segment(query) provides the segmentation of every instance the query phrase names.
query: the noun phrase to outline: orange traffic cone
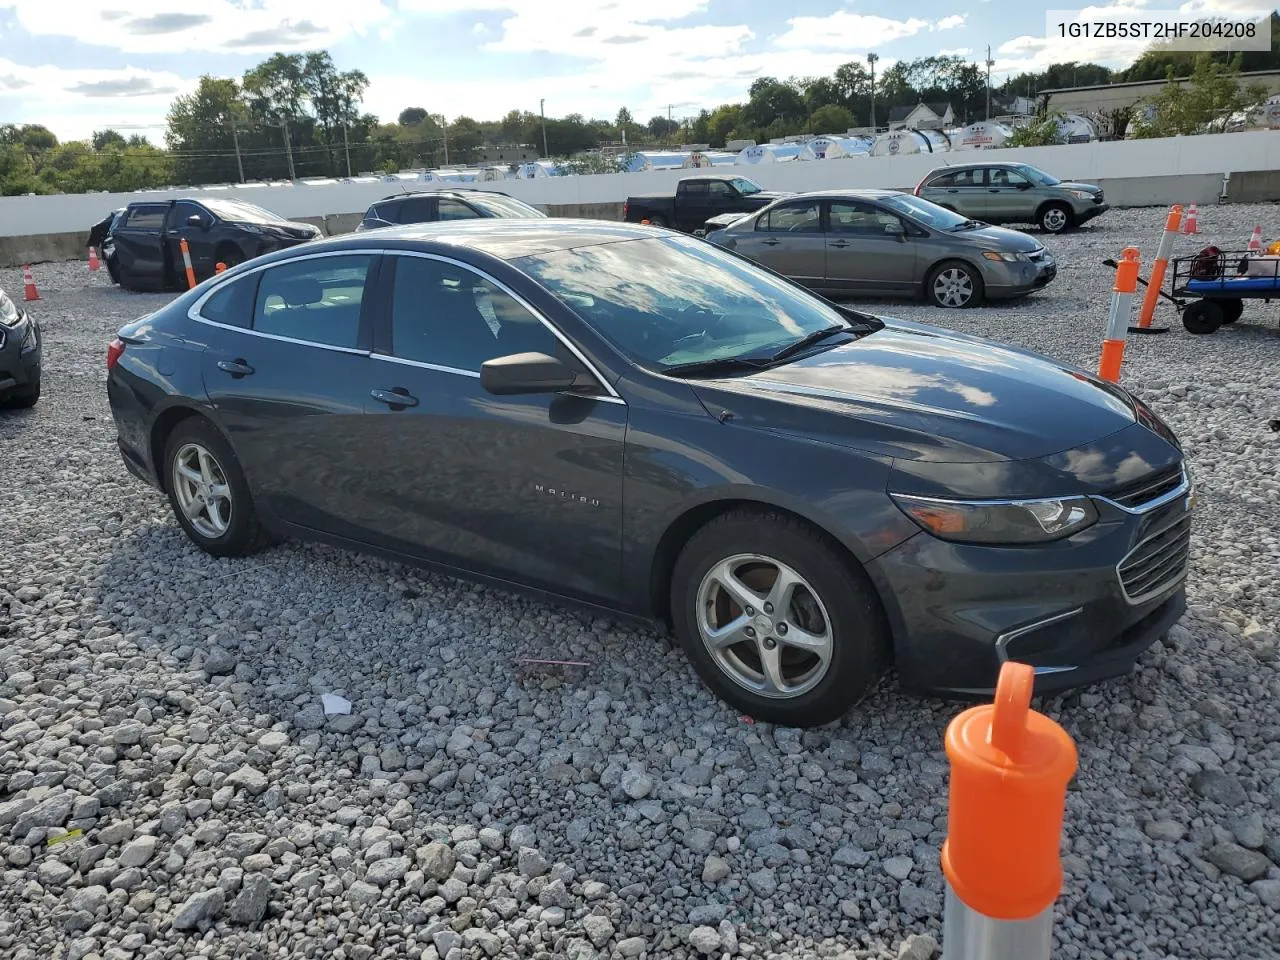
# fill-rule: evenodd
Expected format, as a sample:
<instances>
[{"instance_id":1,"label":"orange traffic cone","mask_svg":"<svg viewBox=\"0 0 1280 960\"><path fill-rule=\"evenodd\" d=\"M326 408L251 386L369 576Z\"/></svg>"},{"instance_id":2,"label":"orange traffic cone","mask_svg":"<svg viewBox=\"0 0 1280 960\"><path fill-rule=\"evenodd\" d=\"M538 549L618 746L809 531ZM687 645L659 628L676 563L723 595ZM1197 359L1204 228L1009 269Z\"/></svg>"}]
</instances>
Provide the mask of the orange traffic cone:
<instances>
[{"instance_id":1,"label":"orange traffic cone","mask_svg":"<svg viewBox=\"0 0 1280 960\"><path fill-rule=\"evenodd\" d=\"M100 269L100 264L95 247L91 246L89 248L89 270L94 273Z\"/></svg>"},{"instance_id":2,"label":"orange traffic cone","mask_svg":"<svg viewBox=\"0 0 1280 960\"><path fill-rule=\"evenodd\" d=\"M23 272L24 286L25 284L24 301L32 301L41 299L35 284L30 265L24 265Z\"/></svg>"},{"instance_id":3,"label":"orange traffic cone","mask_svg":"<svg viewBox=\"0 0 1280 960\"><path fill-rule=\"evenodd\" d=\"M1262 250L1262 234L1260 225L1255 225L1250 239L1248 245L1249 252L1256 252L1260 253Z\"/></svg>"},{"instance_id":4,"label":"orange traffic cone","mask_svg":"<svg viewBox=\"0 0 1280 960\"><path fill-rule=\"evenodd\" d=\"M219 274L223 272L227 269L226 263L221 261L217 261L215 268L215 273Z\"/></svg>"},{"instance_id":5,"label":"orange traffic cone","mask_svg":"<svg viewBox=\"0 0 1280 960\"><path fill-rule=\"evenodd\" d=\"M1189 235L1198 234L1198 215L1197 206L1193 201L1189 206L1186 220L1184 222L1183 233Z\"/></svg>"}]
</instances>

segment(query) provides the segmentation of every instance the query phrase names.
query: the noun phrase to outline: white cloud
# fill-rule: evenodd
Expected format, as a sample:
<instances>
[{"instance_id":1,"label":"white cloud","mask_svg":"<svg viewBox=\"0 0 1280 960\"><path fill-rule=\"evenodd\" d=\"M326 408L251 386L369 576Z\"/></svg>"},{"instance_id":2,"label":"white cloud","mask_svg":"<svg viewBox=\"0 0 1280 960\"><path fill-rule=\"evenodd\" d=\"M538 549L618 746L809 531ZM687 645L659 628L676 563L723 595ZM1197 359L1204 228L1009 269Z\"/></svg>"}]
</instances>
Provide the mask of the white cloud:
<instances>
[{"instance_id":1,"label":"white cloud","mask_svg":"<svg viewBox=\"0 0 1280 960\"><path fill-rule=\"evenodd\" d=\"M950 56L966 58L972 54L972 48L959 48L943 49L939 50L937 55L941 57L948 57Z\"/></svg>"},{"instance_id":2,"label":"white cloud","mask_svg":"<svg viewBox=\"0 0 1280 960\"><path fill-rule=\"evenodd\" d=\"M774 41L778 47L793 49L826 49L865 50L919 33L930 28L930 21L914 17L907 20L898 20L872 15L865 15L839 11L826 17L804 16L787 19L789 30Z\"/></svg>"},{"instance_id":3,"label":"white cloud","mask_svg":"<svg viewBox=\"0 0 1280 960\"><path fill-rule=\"evenodd\" d=\"M967 19L967 14L957 14L942 18L936 22L935 29L940 30L946 30L956 28L964 25Z\"/></svg>"},{"instance_id":4,"label":"white cloud","mask_svg":"<svg viewBox=\"0 0 1280 960\"><path fill-rule=\"evenodd\" d=\"M477 21L473 26L472 33L476 35L482 35L488 32L487 26L482 22Z\"/></svg>"},{"instance_id":5,"label":"white cloud","mask_svg":"<svg viewBox=\"0 0 1280 960\"><path fill-rule=\"evenodd\" d=\"M167 107L174 97L192 91L196 82L171 73L127 67L119 70L65 69L50 65L31 67L0 58L0 115L12 122L43 124L63 140L87 138L93 131L110 127L126 134L141 133L160 143Z\"/></svg>"},{"instance_id":6,"label":"white cloud","mask_svg":"<svg viewBox=\"0 0 1280 960\"><path fill-rule=\"evenodd\" d=\"M390 21L392 13L384 0L361 0L356 4L330 0L208 0L193 4L187 0L130 0L126 3L98 5L79 0L0 0L0 9L10 8L21 27L35 36L69 37L91 45L110 47L128 53L171 53L194 50L248 53L321 49L352 35L365 35Z\"/></svg>"}]
</instances>

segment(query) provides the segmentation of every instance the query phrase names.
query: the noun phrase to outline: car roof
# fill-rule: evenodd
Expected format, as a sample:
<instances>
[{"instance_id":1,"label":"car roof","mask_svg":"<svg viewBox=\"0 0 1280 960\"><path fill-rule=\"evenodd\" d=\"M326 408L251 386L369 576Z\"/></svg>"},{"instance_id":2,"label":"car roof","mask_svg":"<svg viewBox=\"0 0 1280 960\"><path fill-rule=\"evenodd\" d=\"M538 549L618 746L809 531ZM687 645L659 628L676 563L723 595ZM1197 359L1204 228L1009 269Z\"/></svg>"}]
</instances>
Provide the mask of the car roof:
<instances>
[{"instance_id":1,"label":"car roof","mask_svg":"<svg viewBox=\"0 0 1280 960\"><path fill-rule=\"evenodd\" d=\"M472 250L502 260L510 260L581 247L668 235L684 236L661 228L624 222L573 218L481 218L470 220L440 221L391 226L372 231L339 235L309 242L279 253L303 254L327 250L381 247L447 254L451 248ZM277 254L269 254L255 262L288 258Z\"/></svg>"},{"instance_id":2,"label":"car roof","mask_svg":"<svg viewBox=\"0 0 1280 960\"><path fill-rule=\"evenodd\" d=\"M941 172L947 170L953 170L992 167L1007 166L1022 166L1027 165L1022 161L999 160L992 160L990 161L974 161L963 163L949 163L933 169L930 174Z\"/></svg>"},{"instance_id":3,"label":"car roof","mask_svg":"<svg viewBox=\"0 0 1280 960\"><path fill-rule=\"evenodd\" d=\"M388 195L375 202L380 203L398 199L423 196L474 193L491 193L506 197L511 197L508 193L502 191L471 187L455 187L446 189L430 190L419 190L407 191Z\"/></svg>"},{"instance_id":4,"label":"car roof","mask_svg":"<svg viewBox=\"0 0 1280 960\"><path fill-rule=\"evenodd\" d=\"M886 188L834 188L830 189L809 191L781 197L778 202L794 201L798 199L839 198L870 199L881 199L889 196L902 195L907 191Z\"/></svg>"}]
</instances>

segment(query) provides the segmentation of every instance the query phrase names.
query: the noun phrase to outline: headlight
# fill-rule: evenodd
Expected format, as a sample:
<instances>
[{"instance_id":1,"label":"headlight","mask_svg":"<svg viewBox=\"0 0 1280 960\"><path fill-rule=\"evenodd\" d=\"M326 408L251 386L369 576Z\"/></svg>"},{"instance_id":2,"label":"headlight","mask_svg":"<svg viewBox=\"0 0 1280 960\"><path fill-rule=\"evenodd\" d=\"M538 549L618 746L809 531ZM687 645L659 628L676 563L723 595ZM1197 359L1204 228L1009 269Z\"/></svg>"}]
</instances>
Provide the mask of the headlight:
<instances>
[{"instance_id":1,"label":"headlight","mask_svg":"<svg viewBox=\"0 0 1280 960\"><path fill-rule=\"evenodd\" d=\"M1011 252L999 251L984 251L982 255L986 259L998 262L1016 262L1026 260L1025 254Z\"/></svg>"},{"instance_id":2,"label":"headlight","mask_svg":"<svg viewBox=\"0 0 1280 960\"><path fill-rule=\"evenodd\" d=\"M1090 200L1094 199L1094 195L1085 191L1075 190L1071 190L1070 193L1074 198L1082 200Z\"/></svg>"},{"instance_id":3,"label":"headlight","mask_svg":"<svg viewBox=\"0 0 1280 960\"><path fill-rule=\"evenodd\" d=\"M1009 545L1039 543L1062 539L1089 527L1099 518L1096 509L1087 497L1023 500L973 501L941 499L898 494L890 494L898 506L926 531L941 539L958 542Z\"/></svg>"},{"instance_id":4,"label":"headlight","mask_svg":"<svg viewBox=\"0 0 1280 960\"><path fill-rule=\"evenodd\" d=\"M17 323L20 315L17 307L10 297L0 289L0 322L8 326L12 326Z\"/></svg>"}]
</instances>

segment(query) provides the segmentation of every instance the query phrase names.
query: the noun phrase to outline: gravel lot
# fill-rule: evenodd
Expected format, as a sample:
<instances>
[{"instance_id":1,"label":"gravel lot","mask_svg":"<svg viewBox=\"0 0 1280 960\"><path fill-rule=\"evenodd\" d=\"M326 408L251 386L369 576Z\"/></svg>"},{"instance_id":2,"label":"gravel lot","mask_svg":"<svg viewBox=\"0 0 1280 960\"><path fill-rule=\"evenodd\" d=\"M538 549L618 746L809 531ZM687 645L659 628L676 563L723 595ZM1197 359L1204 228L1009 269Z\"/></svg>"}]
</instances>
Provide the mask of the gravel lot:
<instances>
[{"instance_id":1,"label":"gravel lot","mask_svg":"<svg viewBox=\"0 0 1280 960\"><path fill-rule=\"evenodd\" d=\"M958 705L908 698L886 687L839 724L805 733L745 722L704 690L681 655L651 633L334 550L291 543L243 562L214 561L188 544L161 496L128 477L118 457L104 387L106 345L117 326L165 300L121 291L80 263L36 265L46 343L45 396L33 411L0 413L0 498L6 517L0 583L0 955L14 960L209 957L441 958L518 957L932 957L940 929L947 770L941 736ZM1041 705L1077 738L1082 766L1068 800L1064 890L1057 906L1057 958L1199 959L1280 957L1280 438L1266 423L1280 414L1280 307L1254 302L1236 326L1195 339L1162 304L1166 336L1130 339L1123 375L1183 437L1202 488L1188 616L1131 677ZM1165 210L1116 211L1073 235L1046 240L1063 262L1052 288L1023 302L960 313L886 302L870 308L1007 340L1095 368L1113 274L1099 262L1134 241L1152 258ZM1183 253L1208 243L1243 248L1255 221L1280 236L1279 206L1206 207ZM321 693L349 698L352 714L325 718ZM527 667L523 657L590 661L589 668ZM0 286L21 297L21 270L0 270Z\"/></svg>"}]
</instances>

